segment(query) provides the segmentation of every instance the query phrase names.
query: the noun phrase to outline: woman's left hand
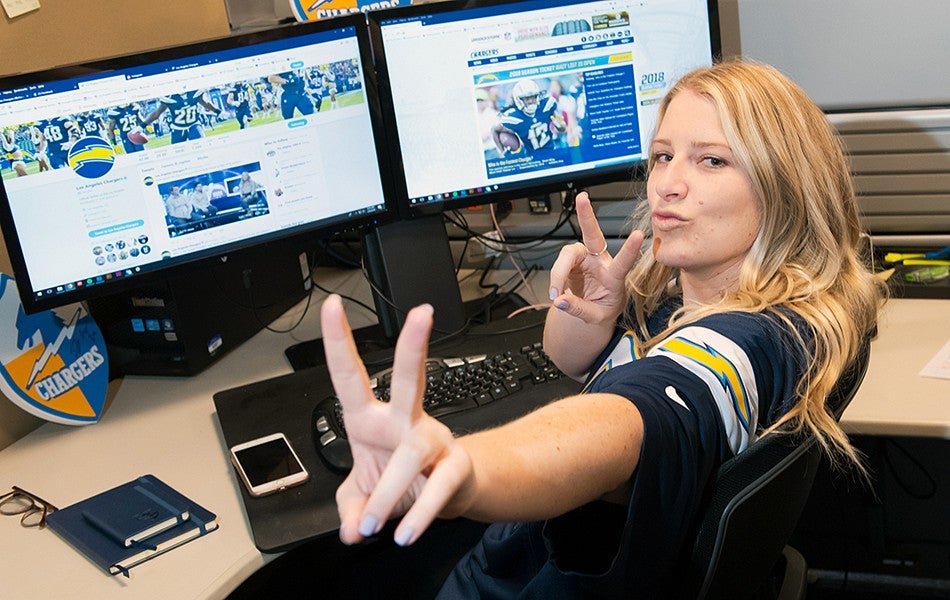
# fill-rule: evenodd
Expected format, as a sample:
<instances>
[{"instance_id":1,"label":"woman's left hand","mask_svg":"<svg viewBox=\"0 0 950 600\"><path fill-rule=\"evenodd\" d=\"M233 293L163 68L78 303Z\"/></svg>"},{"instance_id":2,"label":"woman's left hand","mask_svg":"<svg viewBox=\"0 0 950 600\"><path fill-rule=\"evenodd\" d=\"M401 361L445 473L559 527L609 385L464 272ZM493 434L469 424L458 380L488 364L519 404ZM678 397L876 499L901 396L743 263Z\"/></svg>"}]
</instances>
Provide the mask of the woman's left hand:
<instances>
[{"instance_id":1,"label":"woman's left hand","mask_svg":"<svg viewBox=\"0 0 950 600\"><path fill-rule=\"evenodd\" d=\"M555 307L589 324L614 323L626 305L624 286L625 277L638 261L643 237L642 232L634 231L628 236L615 256L611 257L605 237L597 221L587 192L579 192L575 198L577 218L584 242L566 245L561 251L550 271L550 296Z\"/></svg>"}]
</instances>

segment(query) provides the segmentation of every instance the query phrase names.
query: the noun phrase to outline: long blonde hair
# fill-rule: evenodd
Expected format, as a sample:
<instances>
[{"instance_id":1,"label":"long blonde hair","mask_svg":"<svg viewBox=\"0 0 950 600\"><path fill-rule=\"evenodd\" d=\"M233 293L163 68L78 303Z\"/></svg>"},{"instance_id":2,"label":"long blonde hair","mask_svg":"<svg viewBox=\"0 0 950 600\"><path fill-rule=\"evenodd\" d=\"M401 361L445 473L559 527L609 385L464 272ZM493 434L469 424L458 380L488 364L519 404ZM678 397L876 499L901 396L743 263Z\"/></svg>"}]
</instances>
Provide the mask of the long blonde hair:
<instances>
[{"instance_id":1,"label":"long blonde hair","mask_svg":"<svg viewBox=\"0 0 950 600\"><path fill-rule=\"evenodd\" d=\"M627 277L626 285L634 308L631 316L647 349L669 334L670 330L714 312L735 311L760 312L781 307L799 314L812 329L811 363L798 389L799 401L770 431L782 426L783 431L811 430L830 454L858 459L846 436L824 405L827 395L874 327L887 290L870 271L866 237L862 233L852 177L839 139L822 112L799 87L773 67L753 63L728 62L690 72L674 85L659 107L658 127L671 101L684 89L710 99L716 106L725 135L739 165L751 179L761 211L760 229L742 266L737 289L726 291L715 305L677 310L665 331L652 338L646 330L646 318L667 295L676 271L656 262L649 251ZM652 230L647 203L642 201L637 224L647 237L644 247L649 249Z\"/></svg>"}]
</instances>

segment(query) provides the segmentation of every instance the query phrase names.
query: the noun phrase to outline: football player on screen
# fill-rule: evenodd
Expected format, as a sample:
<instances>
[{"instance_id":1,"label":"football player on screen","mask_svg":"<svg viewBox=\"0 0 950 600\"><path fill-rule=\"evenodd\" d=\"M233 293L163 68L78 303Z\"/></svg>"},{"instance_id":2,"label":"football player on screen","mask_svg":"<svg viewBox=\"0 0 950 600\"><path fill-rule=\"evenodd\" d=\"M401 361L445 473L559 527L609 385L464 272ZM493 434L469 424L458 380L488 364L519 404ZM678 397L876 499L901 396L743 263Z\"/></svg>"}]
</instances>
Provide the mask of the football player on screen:
<instances>
[{"instance_id":1,"label":"football player on screen","mask_svg":"<svg viewBox=\"0 0 950 600\"><path fill-rule=\"evenodd\" d=\"M38 151L42 153L49 168L54 169L65 167L68 163L68 153L71 146L81 136L79 128L72 120L66 117L56 117L51 119L39 121L35 126L39 134L35 138Z\"/></svg>"},{"instance_id":2,"label":"football player on screen","mask_svg":"<svg viewBox=\"0 0 950 600\"><path fill-rule=\"evenodd\" d=\"M143 151L145 147L143 142L148 141L141 126L142 119L139 104L125 104L112 107L106 112L106 132L113 145L118 147L120 144L126 154ZM117 130L119 135L118 142L116 138Z\"/></svg>"},{"instance_id":3,"label":"football player on screen","mask_svg":"<svg viewBox=\"0 0 950 600\"><path fill-rule=\"evenodd\" d=\"M96 136L101 137L105 127L102 119L100 115L93 111L88 111L79 115L77 120L80 126L81 130L83 136Z\"/></svg>"},{"instance_id":4,"label":"football player on screen","mask_svg":"<svg viewBox=\"0 0 950 600\"><path fill-rule=\"evenodd\" d=\"M199 90L169 95L159 98L159 106L141 122L144 127L157 120L167 109L171 115L171 144L199 139L204 136L201 120L201 106L217 115L222 111L208 101L205 91Z\"/></svg>"},{"instance_id":5,"label":"football player on screen","mask_svg":"<svg viewBox=\"0 0 950 600\"><path fill-rule=\"evenodd\" d=\"M338 108L337 97L337 85L336 76L331 65L325 65L319 69L322 84L330 100L330 108Z\"/></svg>"},{"instance_id":6,"label":"football player on screen","mask_svg":"<svg viewBox=\"0 0 950 600\"><path fill-rule=\"evenodd\" d=\"M242 81L233 85L227 89L226 103L229 109L234 113L234 117L238 122L240 130L246 128L252 117L251 99L249 90L249 86L247 82Z\"/></svg>"},{"instance_id":7,"label":"football player on screen","mask_svg":"<svg viewBox=\"0 0 950 600\"><path fill-rule=\"evenodd\" d=\"M519 153L524 147L529 152L552 148L555 138L566 131L567 125L557 106L557 101L544 93L535 81L530 79L522 79L513 86L509 95L511 104L501 112L498 124L493 129L493 139L502 153ZM511 138L512 134L517 137L517 142Z\"/></svg>"},{"instance_id":8,"label":"football player on screen","mask_svg":"<svg viewBox=\"0 0 950 600\"><path fill-rule=\"evenodd\" d=\"M288 71L269 76L268 80L271 84L280 86L282 90L280 97L280 106L282 118L287 119L293 118L297 109L302 115L312 115L315 111L313 102L307 91L307 82L303 73L296 71Z\"/></svg>"},{"instance_id":9,"label":"football player on screen","mask_svg":"<svg viewBox=\"0 0 950 600\"><path fill-rule=\"evenodd\" d=\"M5 129L0 140L0 147L7 162L9 162L11 168L16 172L17 176L23 176L27 175L27 170L25 160L25 155L16 138L16 131L13 129Z\"/></svg>"}]
</instances>

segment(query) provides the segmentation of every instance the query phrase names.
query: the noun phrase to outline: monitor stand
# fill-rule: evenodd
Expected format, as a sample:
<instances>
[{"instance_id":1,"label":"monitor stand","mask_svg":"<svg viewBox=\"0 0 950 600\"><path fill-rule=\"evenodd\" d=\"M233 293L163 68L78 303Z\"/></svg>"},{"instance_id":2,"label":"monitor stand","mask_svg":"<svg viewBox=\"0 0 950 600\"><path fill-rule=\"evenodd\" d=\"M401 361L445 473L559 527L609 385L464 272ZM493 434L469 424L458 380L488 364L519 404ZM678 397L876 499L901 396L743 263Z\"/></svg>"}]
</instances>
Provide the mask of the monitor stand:
<instances>
[{"instance_id":1,"label":"monitor stand","mask_svg":"<svg viewBox=\"0 0 950 600\"><path fill-rule=\"evenodd\" d=\"M435 309L431 342L461 334L469 324L504 316L528 303L513 294L500 304L488 307L484 298L462 302L453 259L442 215L438 214L415 219L405 220L374 227L363 236L364 263L372 282L374 300L379 321L377 325L354 330L354 336L360 355L391 349L409 309L423 303L430 303ZM294 370L325 364L322 340L318 339L296 344L286 349L285 354Z\"/></svg>"}]
</instances>

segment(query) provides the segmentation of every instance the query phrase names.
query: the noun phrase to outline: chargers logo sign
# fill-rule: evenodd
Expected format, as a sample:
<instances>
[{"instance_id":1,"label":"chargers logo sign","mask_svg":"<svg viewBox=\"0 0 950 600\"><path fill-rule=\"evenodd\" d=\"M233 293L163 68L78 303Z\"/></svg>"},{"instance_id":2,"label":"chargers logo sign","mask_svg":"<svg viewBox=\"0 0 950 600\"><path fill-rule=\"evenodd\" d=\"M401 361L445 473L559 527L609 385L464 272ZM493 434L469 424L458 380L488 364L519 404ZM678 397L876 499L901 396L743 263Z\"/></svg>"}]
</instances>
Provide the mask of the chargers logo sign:
<instances>
[{"instance_id":1,"label":"chargers logo sign","mask_svg":"<svg viewBox=\"0 0 950 600\"><path fill-rule=\"evenodd\" d=\"M0 273L0 326L16 335L0 336L0 390L13 402L28 412L46 420L62 424L83 425L97 422L104 406L108 381L108 364L104 338L95 322L79 303L55 311L44 311L29 316L25 313L19 300L15 281L7 275Z\"/></svg>"},{"instance_id":2,"label":"chargers logo sign","mask_svg":"<svg viewBox=\"0 0 950 600\"><path fill-rule=\"evenodd\" d=\"M104 176L112 169L115 159L115 152L113 146L106 139L96 136L86 136L76 141L69 150L68 157L69 166L79 175L88 179L94 179Z\"/></svg>"}]
</instances>

